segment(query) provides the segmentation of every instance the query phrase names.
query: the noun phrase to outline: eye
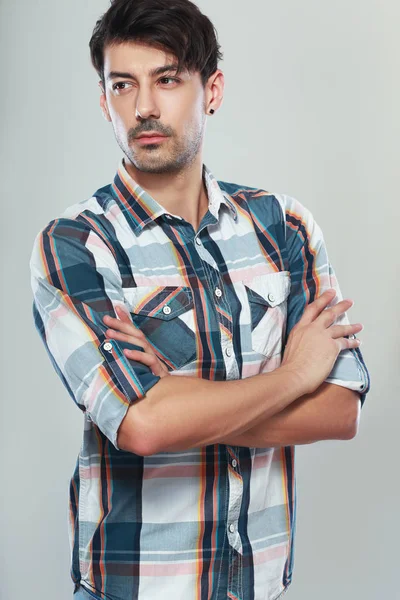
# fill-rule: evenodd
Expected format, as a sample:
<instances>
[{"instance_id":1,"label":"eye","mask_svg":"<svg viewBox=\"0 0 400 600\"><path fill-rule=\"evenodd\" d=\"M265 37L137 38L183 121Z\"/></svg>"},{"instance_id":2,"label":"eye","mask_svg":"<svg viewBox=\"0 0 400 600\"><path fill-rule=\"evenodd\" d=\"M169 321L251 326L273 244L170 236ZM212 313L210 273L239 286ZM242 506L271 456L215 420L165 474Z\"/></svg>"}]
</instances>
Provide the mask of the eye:
<instances>
[{"instance_id":1,"label":"eye","mask_svg":"<svg viewBox=\"0 0 400 600\"><path fill-rule=\"evenodd\" d=\"M118 93L125 91L125 90L129 88L125 87L125 86L130 86L131 84L128 82L118 82L112 85L112 90ZM119 87L123 85L124 87Z\"/></svg>"},{"instance_id":2,"label":"eye","mask_svg":"<svg viewBox=\"0 0 400 600\"><path fill-rule=\"evenodd\" d=\"M169 82L175 83L179 83L180 80L174 77L163 77L159 80L161 83L165 83L167 86L167 83L165 82L171 81Z\"/></svg>"}]
</instances>

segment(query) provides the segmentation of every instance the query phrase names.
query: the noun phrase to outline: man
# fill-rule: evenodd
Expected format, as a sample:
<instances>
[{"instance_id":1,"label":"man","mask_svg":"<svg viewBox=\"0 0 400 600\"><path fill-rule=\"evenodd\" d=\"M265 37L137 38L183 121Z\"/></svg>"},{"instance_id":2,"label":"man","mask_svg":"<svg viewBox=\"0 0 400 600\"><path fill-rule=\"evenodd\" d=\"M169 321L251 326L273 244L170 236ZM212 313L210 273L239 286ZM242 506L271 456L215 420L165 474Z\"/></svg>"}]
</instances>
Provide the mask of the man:
<instances>
[{"instance_id":1,"label":"man","mask_svg":"<svg viewBox=\"0 0 400 600\"><path fill-rule=\"evenodd\" d=\"M369 389L369 376L355 337L363 325L350 325L346 313L353 301L343 299L320 230L309 211L294 198L217 180L202 162L206 118L220 109L224 87L223 73L217 66L221 54L212 23L189 0L115 0L96 25L90 44L92 61L100 77L100 105L124 154L113 183L97 190L91 198L72 206L45 227L36 238L31 261L35 321L54 366L84 417L83 443L70 487L72 578L75 584L75 599L276 600L291 584L296 510L294 446L324 439L350 439L356 435L360 407Z\"/></svg>"}]
</instances>

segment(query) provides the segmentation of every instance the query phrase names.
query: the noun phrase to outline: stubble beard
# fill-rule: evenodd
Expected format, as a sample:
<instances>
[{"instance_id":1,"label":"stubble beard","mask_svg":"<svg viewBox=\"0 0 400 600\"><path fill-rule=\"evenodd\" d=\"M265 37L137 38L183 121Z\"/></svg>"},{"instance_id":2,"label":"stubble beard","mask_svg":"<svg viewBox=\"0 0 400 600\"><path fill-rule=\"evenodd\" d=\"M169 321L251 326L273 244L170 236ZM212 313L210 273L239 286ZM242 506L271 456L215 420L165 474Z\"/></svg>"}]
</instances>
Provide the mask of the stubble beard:
<instances>
[{"instance_id":1,"label":"stubble beard","mask_svg":"<svg viewBox=\"0 0 400 600\"><path fill-rule=\"evenodd\" d=\"M133 148L134 141L129 145L129 141L123 140L116 137L118 144L125 155L135 168L142 172L157 174L178 173L190 166L195 160L200 150L202 141L204 128L202 126L199 131L193 133L182 140L178 140L171 136L165 141L158 144L150 144L141 147L137 150ZM169 147L164 148L164 145Z\"/></svg>"}]
</instances>

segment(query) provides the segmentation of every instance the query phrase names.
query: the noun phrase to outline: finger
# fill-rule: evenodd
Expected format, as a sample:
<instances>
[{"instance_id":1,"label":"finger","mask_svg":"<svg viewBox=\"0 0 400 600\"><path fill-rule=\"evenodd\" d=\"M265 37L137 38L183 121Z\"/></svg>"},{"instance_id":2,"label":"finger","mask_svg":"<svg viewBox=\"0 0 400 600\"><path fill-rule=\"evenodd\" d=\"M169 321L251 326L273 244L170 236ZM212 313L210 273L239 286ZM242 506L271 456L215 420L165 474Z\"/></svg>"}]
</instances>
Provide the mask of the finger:
<instances>
[{"instance_id":1,"label":"finger","mask_svg":"<svg viewBox=\"0 0 400 600\"><path fill-rule=\"evenodd\" d=\"M306 306L302 316L298 323L305 325L309 324L314 321L317 317L326 307L334 298L336 294L336 290L334 288L330 288L324 292L319 296L312 302Z\"/></svg>"},{"instance_id":2,"label":"finger","mask_svg":"<svg viewBox=\"0 0 400 600\"><path fill-rule=\"evenodd\" d=\"M136 345L144 348L145 342L138 336L129 334L125 334L118 331L112 329L108 329L106 332L107 337L121 341L135 344Z\"/></svg>"},{"instance_id":3,"label":"finger","mask_svg":"<svg viewBox=\"0 0 400 600\"><path fill-rule=\"evenodd\" d=\"M108 315L105 315L103 318L104 323L109 327L113 329L129 335L136 335L141 338L145 338L144 333L131 322L126 322Z\"/></svg>"},{"instance_id":4,"label":"finger","mask_svg":"<svg viewBox=\"0 0 400 600\"><path fill-rule=\"evenodd\" d=\"M335 341L339 342L340 350L356 348L362 344L361 340L352 338L339 338Z\"/></svg>"},{"instance_id":5,"label":"finger","mask_svg":"<svg viewBox=\"0 0 400 600\"><path fill-rule=\"evenodd\" d=\"M125 342L131 343L142 348L146 352L151 354L155 354L154 350L146 338L142 340L142 337L131 335L124 334L113 330L107 330L107 334L110 338Z\"/></svg>"},{"instance_id":6,"label":"finger","mask_svg":"<svg viewBox=\"0 0 400 600\"><path fill-rule=\"evenodd\" d=\"M131 359L142 363L148 366L152 371L154 375L159 376L163 376L169 372L161 363L155 355L150 355L146 353L140 351L124 349L124 353L127 357Z\"/></svg>"},{"instance_id":7,"label":"finger","mask_svg":"<svg viewBox=\"0 0 400 600\"><path fill-rule=\"evenodd\" d=\"M353 300L349 299L344 299L328 309L324 311L318 316L317 320L319 320L325 328L330 327L340 315L344 314L347 310L353 306L354 304Z\"/></svg>"},{"instance_id":8,"label":"finger","mask_svg":"<svg viewBox=\"0 0 400 600\"><path fill-rule=\"evenodd\" d=\"M122 306L117 305L115 308L115 310L120 320L128 324L132 324L131 318L130 317L127 313L122 307Z\"/></svg>"},{"instance_id":9,"label":"finger","mask_svg":"<svg viewBox=\"0 0 400 600\"><path fill-rule=\"evenodd\" d=\"M337 338L352 335L359 332L363 329L363 325L360 323L356 324L342 325L334 325L328 328L328 330L332 338L337 339Z\"/></svg>"}]
</instances>

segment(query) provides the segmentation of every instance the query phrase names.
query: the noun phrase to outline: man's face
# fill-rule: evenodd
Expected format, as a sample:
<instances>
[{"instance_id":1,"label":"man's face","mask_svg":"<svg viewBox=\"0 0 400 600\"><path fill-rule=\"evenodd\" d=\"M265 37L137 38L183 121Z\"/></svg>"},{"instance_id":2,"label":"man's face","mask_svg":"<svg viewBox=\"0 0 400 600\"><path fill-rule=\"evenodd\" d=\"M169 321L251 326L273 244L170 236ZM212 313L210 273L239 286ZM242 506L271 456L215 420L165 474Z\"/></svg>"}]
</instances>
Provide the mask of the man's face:
<instances>
[{"instance_id":1,"label":"man's face","mask_svg":"<svg viewBox=\"0 0 400 600\"><path fill-rule=\"evenodd\" d=\"M117 45L107 46L104 53L104 68L105 88L101 98L101 104L105 117L112 123L117 142L126 156L138 170L150 173L160 173L177 172L194 161L202 146L205 123L206 92L202 84L200 74L185 71L177 74L174 66L177 62L174 56L162 50L140 43L122 43ZM139 135L155 131L164 137L152 140Z\"/></svg>"}]
</instances>

